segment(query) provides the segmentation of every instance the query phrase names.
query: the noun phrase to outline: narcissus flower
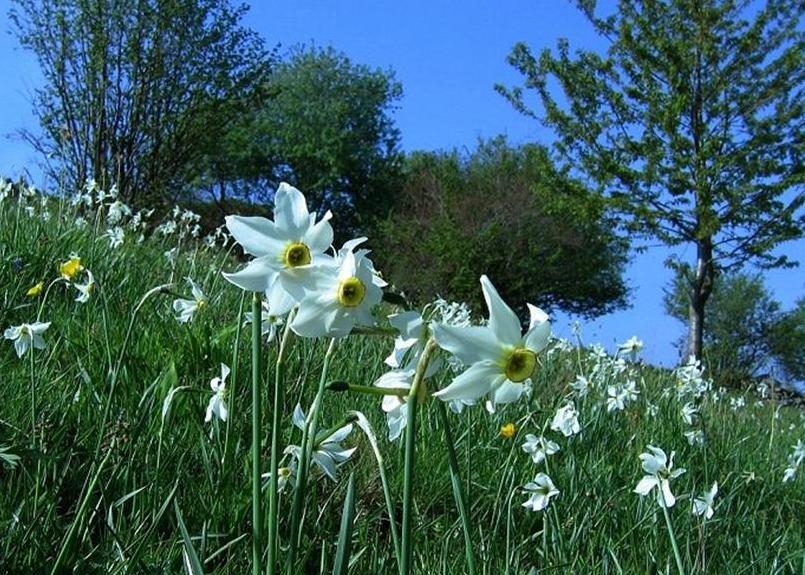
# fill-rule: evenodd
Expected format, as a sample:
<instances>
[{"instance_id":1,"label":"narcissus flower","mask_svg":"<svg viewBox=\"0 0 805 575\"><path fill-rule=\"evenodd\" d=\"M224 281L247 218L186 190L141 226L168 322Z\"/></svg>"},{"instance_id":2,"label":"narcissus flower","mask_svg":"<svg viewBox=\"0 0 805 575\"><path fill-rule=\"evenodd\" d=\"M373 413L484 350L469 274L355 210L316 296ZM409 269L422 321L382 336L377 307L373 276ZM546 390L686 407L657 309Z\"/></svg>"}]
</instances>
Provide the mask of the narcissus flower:
<instances>
[{"instance_id":1,"label":"narcissus flower","mask_svg":"<svg viewBox=\"0 0 805 575\"><path fill-rule=\"evenodd\" d=\"M542 436L538 437L532 434L526 434L526 441L522 446L523 451L527 453L532 457L533 463L539 464L547 458L547 456L557 453L560 449L559 445L552 441Z\"/></svg>"},{"instance_id":2,"label":"narcissus flower","mask_svg":"<svg viewBox=\"0 0 805 575\"><path fill-rule=\"evenodd\" d=\"M304 194L286 183L281 183L275 194L274 221L259 217L229 216L225 218L227 229L247 254L255 256L242 271L224 274L227 280L244 290L256 292L266 292L270 307L276 315L284 315L304 294L304 287L310 279L310 273L332 243L333 231L329 221L332 215L329 211L316 223L316 214L308 211Z\"/></svg>"},{"instance_id":3,"label":"narcissus flower","mask_svg":"<svg viewBox=\"0 0 805 575\"><path fill-rule=\"evenodd\" d=\"M50 326L50 322L35 322L31 324L25 323L18 326L14 326L6 329L4 333L4 338L14 342L16 352L18 357L22 357L30 348L39 349L45 349L47 345L42 335Z\"/></svg>"},{"instance_id":4,"label":"narcissus flower","mask_svg":"<svg viewBox=\"0 0 805 575\"><path fill-rule=\"evenodd\" d=\"M72 280L82 269L81 260L79 256L72 255L69 260L60 264L59 267L59 272L62 277L67 280Z\"/></svg>"},{"instance_id":5,"label":"narcissus flower","mask_svg":"<svg viewBox=\"0 0 805 575\"><path fill-rule=\"evenodd\" d=\"M696 406L692 403L689 402L684 405L681 410L681 415L684 422L688 425L692 425L694 416L698 413Z\"/></svg>"},{"instance_id":6,"label":"narcissus flower","mask_svg":"<svg viewBox=\"0 0 805 575\"><path fill-rule=\"evenodd\" d=\"M657 494L657 502L662 507L672 507L675 503L675 498L670 488L670 481L685 473L685 468L673 469L673 460L674 454L673 450L669 458L661 448L647 445L648 452L638 455L642 462L642 468L646 474L635 487L634 492L642 496L646 495L656 488Z\"/></svg>"},{"instance_id":7,"label":"narcissus flower","mask_svg":"<svg viewBox=\"0 0 805 575\"><path fill-rule=\"evenodd\" d=\"M44 288L44 282L40 281L26 291L26 296L31 297L38 297L42 292Z\"/></svg>"},{"instance_id":8,"label":"narcissus flower","mask_svg":"<svg viewBox=\"0 0 805 575\"><path fill-rule=\"evenodd\" d=\"M205 418L205 422L210 422L214 415L224 422L228 419L228 409L226 403L226 390L225 388L226 380L230 372L230 368L222 362L221 367L221 376L213 378L210 382L210 387L214 393L210 399L207 408Z\"/></svg>"},{"instance_id":9,"label":"narcissus flower","mask_svg":"<svg viewBox=\"0 0 805 575\"><path fill-rule=\"evenodd\" d=\"M709 519L714 515L713 503L718 491L718 485L716 481L709 490L704 492L699 498L694 499L693 503L692 514L699 516L704 516L705 519Z\"/></svg>"},{"instance_id":10,"label":"narcissus flower","mask_svg":"<svg viewBox=\"0 0 805 575\"><path fill-rule=\"evenodd\" d=\"M618 347L618 351L625 353L634 357L641 351L644 345L642 341L635 336L633 336Z\"/></svg>"},{"instance_id":11,"label":"narcissus flower","mask_svg":"<svg viewBox=\"0 0 805 575\"><path fill-rule=\"evenodd\" d=\"M353 424L347 424L323 439L314 446L312 454L312 460L322 471L326 475L335 481L337 467L347 461L357 448L345 449L340 444L350 434L353 428ZM305 420L305 415L298 403L292 417L293 424L300 429L304 430ZM291 445L286 448L286 452L293 454L297 460L301 460L301 448L295 445Z\"/></svg>"},{"instance_id":12,"label":"narcissus flower","mask_svg":"<svg viewBox=\"0 0 805 575\"><path fill-rule=\"evenodd\" d=\"M370 326L376 323L371 311L382 299L382 288L386 283L374 271L373 265L367 257L368 250L352 251L360 240L353 240L344 247L333 262L321 266L312 273L313 284L310 290L306 292L291 326L294 332L303 337L345 337L355 325Z\"/></svg>"},{"instance_id":13,"label":"narcissus flower","mask_svg":"<svg viewBox=\"0 0 805 575\"><path fill-rule=\"evenodd\" d=\"M531 494L528 500L521 505L534 511L540 511L545 509L549 504L552 497L559 495L560 491L555 486L551 479L547 474L541 472L536 475L535 479L524 486L524 489Z\"/></svg>"},{"instance_id":14,"label":"narcissus flower","mask_svg":"<svg viewBox=\"0 0 805 575\"><path fill-rule=\"evenodd\" d=\"M75 299L76 302L85 303L90 299L91 294L94 290L95 286L95 282L94 277L90 270L86 270L87 277L84 284L75 282L73 286L77 289L79 293Z\"/></svg>"},{"instance_id":15,"label":"narcissus flower","mask_svg":"<svg viewBox=\"0 0 805 575\"><path fill-rule=\"evenodd\" d=\"M578 419L578 415L572 402L558 409L552 421L550 426L552 430L561 432L565 437L569 437L580 432L581 428Z\"/></svg>"},{"instance_id":16,"label":"narcissus flower","mask_svg":"<svg viewBox=\"0 0 805 575\"><path fill-rule=\"evenodd\" d=\"M176 299L173 303L173 309L177 314L176 318L179 323L187 323L191 321L196 313L202 310L208 305L208 301L205 295L198 285L188 276L187 281L191 288L193 299Z\"/></svg>"},{"instance_id":17,"label":"narcissus flower","mask_svg":"<svg viewBox=\"0 0 805 575\"><path fill-rule=\"evenodd\" d=\"M489 312L488 326L455 327L440 322L433 326L433 337L441 347L455 356L464 364L470 367L456 378L445 388L433 394L444 401L479 398L493 392L495 403L504 403L517 400L525 382L536 372L537 356L547 346L550 335L550 324L546 313L529 304L530 324L525 334L521 333L520 323L516 315L501 298L489 279L484 275L481 279L482 288ZM507 392L498 398L497 391L502 388Z\"/></svg>"}]
</instances>

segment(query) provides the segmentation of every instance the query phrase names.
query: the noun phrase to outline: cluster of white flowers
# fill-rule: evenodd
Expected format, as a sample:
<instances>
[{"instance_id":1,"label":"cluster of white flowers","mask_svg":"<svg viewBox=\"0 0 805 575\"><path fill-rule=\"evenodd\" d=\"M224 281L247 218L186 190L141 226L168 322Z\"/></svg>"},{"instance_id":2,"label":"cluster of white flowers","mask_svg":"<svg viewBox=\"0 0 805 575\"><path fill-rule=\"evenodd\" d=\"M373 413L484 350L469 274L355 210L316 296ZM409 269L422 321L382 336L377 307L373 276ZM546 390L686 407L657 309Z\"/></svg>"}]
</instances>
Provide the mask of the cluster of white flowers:
<instances>
[{"instance_id":1,"label":"cluster of white flowers","mask_svg":"<svg viewBox=\"0 0 805 575\"><path fill-rule=\"evenodd\" d=\"M689 398L700 398L712 389L712 381L704 377L704 368L699 360L691 356L686 364L677 368L674 372L677 382L677 394L680 399Z\"/></svg>"}]
</instances>

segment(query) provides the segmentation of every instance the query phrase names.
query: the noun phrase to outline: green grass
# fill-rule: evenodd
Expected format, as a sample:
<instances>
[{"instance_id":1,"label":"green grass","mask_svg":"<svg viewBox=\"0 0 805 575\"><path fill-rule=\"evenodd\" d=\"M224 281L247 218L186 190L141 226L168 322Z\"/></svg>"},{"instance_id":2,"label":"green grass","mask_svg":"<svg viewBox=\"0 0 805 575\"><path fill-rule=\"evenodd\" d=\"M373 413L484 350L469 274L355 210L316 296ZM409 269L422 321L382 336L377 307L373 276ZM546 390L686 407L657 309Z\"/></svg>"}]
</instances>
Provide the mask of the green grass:
<instances>
[{"instance_id":1,"label":"green grass","mask_svg":"<svg viewBox=\"0 0 805 575\"><path fill-rule=\"evenodd\" d=\"M0 203L0 329L35 320L42 299L24 295L29 286L57 277L57 265L75 251L95 276L99 287L86 305L74 302L76 290L62 283L52 286L40 318L50 322L47 350L18 359L10 342L0 340L0 448L20 458L16 467L0 464L0 573L50 573L62 548L64 573L180 573L197 558L204 573L247 573L251 563L250 335L239 327L240 292L219 275L237 265L225 251L200 249L195 240L184 240L175 270L163 255L177 240L153 237L138 245L131 233L122 248L110 249L100 219L81 230L73 225L73 207L51 200L49 223L20 211L15 197ZM745 409L732 410L727 400L706 399L700 407L707 438L704 448L688 446L675 393L662 395L676 384L670 371L634 366L641 394L624 412L607 413L593 396L577 402L584 432L569 439L548 431L562 450L548 460L550 475L561 492L545 513L522 509L522 486L540 470L521 449L526 433L539 434L571 392L569 384L592 363L586 351L544 354L530 397L490 415L480 405L449 416L465 489L479 573L677 573L662 513L651 498L641 499L631 491L642 476L638 456L648 443L676 452L675 463L688 471L672 484L679 503L669 511L687 573L805 573L805 481L801 473L785 485L781 480L791 446L805 434L801 412L748 396ZM338 483L317 475L306 505L302 554L307 573L332 572L349 474L355 475L355 517L349 574L396 573L397 568L378 470L368 442L357 428L346 442L359 450L340 470ZM417 441L414 513L414 571L428 575L464 573L463 531L453 498L443 428L432 400L421 407ZM377 432L400 522L404 441L389 443L378 397L332 392L325 396L320 428L330 428L354 408L366 414ZM282 420L282 446L301 441L289 418L297 401L308 409L315 393L326 342L294 339L290 348ZM369 385L382 373L391 342L380 337L352 336L336 348L329 379ZM233 367L229 382L229 447L226 451L227 424L204 424L210 379L218 375L222 361ZM210 304L190 325L177 324L170 305L176 294L190 295L183 278L191 275L210 297ZM266 345L264 398L264 462L269 460L271 388L276 344ZM720 483L714 518L704 525L691 514L691 499L715 482ZM291 491L280 495L280 557L285 558ZM146 300L135 319L128 346L123 345L134 308L148 290L169 282L175 295L160 293ZM508 421L518 426L514 439L501 438L499 428ZM162 417L164 399L177 388L166 417ZM647 415L647 401L659 406L655 417ZM31 436L31 385L36 433ZM429 385L446 383L446 372Z\"/></svg>"}]
</instances>

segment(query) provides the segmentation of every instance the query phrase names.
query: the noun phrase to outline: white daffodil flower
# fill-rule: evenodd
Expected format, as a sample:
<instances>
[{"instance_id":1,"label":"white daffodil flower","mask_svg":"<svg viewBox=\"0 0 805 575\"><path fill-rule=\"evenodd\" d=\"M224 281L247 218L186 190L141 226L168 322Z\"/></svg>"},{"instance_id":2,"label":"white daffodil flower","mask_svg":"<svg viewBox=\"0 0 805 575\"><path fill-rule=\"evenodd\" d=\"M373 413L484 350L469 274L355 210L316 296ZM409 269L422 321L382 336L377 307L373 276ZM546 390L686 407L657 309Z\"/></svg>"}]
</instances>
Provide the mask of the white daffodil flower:
<instances>
[{"instance_id":1,"label":"white daffodil flower","mask_svg":"<svg viewBox=\"0 0 805 575\"><path fill-rule=\"evenodd\" d=\"M669 459L661 448L647 445L648 452L638 455L642 462L642 467L646 474L635 487L634 492L643 497L656 488L657 492L657 501L660 506L669 508L674 506L676 500L670 488L670 480L674 479L685 473L685 468L673 469L673 458L675 453L672 451Z\"/></svg>"},{"instance_id":2,"label":"white daffodil flower","mask_svg":"<svg viewBox=\"0 0 805 575\"><path fill-rule=\"evenodd\" d=\"M282 493L286 487L293 486L296 480L297 462L296 458L292 457L288 465L283 467L279 467L278 470L277 489L278 493ZM262 474L262 479L268 481L271 477L271 472ZM290 451L286 448L285 453L290 453ZM267 489L267 485L263 485L263 489Z\"/></svg>"},{"instance_id":3,"label":"white daffodil flower","mask_svg":"<svg viewBox=\"0 0 805 575\"><path fill-rule=\"evenodd\" d=\"M578 415L572 402L558 409L551 423L550 427L552 430L561 432L565 437L569 437L580 432L581 427L578 420Z\"/></svg>"},{"instance_id":4,"label":"white daffodil flower","mask_svg":"<svg viewBox=\"0 0 805 575\"><path fill-rule=\"evenodd\" d=\"M697 516L703 516L706 520L711 518L713 516L714 512L713 506L714 500L718 492L718 485L715 481L711 488L703 493L701 497L694 499L693 504L692 513Z\"/></svg>"},{"instance_id":5,"label":"white daffodil flower","mask_svg":"<svg viewBox=\"0 0 805 575\"><path fill-rule=\"evenodd\" d=\"M402 368L406 363L411 363L411 359L407 362L405 360L407 353L418 345L420 352L424 344L423 340L426 332L424 321L420 313L416 311L406 311L401 313L390 315L388 319L391 325L401 333L395 338L393 351L385 360L386 365L395 368ZM410 355L417 355L415 352Z\"/></svg>"},{"instance_id":6,"label":"white daffodil flower","mask_svg":"<svg viewBox=\"0 0 805 575\"><path fill-rule=\"evenodd\" d=\"M192 321L196 313L203 310L208 304L207 298L201 289L192 279L188 277L187 281L191 288L193 299L176 299L173 303L173 310L177 313L176 320L180 323L187 323Z\"/></svg>"},{"instance_id":7,"label":"white daffodil flower","mask_svg":"<svg viewBox=\"0 0 805 575\"><path fill-rule=\"evenodd\" d=\"M87 269L85 269L87 276L85 283L73 283L73 285L79 293L74 301L81 303L85 303L89 301L91 294L95 288L95 282L94 277L91 271Z\"/></svg>"},{"instance_id":8,"label":"white daffodil flower","mask_svg":"<svg viewBox=\"0 0 805 575\"><path fill-rule=\"evenodd\" d=\"M347 424L323 439L314 446L312 453L312 460L322 471L326 475L335 481L337 467L349 459L357 448L345 449L341 446L341 442L350 434L353 428L353 424ZM299 429L304 430L305 420L305 415L300 405L296 404L292 418L293 424ZM286 453L291 453L297 460L301 460L301 448L295 445L291 445L286 448Z\"/></svg>"},{"instance_id":9,"label":"white daffodil flower","mask_svg":"<svg viewBox=\"0 0 805 575\"><path fill-rule=\"evenodd\" d=\"M644 345L642 341L635 336L633 336L618 347L618 351L635 357L642 350Z\"/></svg>"},{"instance_id":10,"label":"white daffodil flower","mask_svg":"<svg viewBox=\"0 0 805 575\"><path fill-rule=\"evenodd\" d=\"M530 323L525 335L521 334L520 322L514 312L500 297L490 280L484 275L480 279L489 314L489 320L486 326L455 327L441 323L435 324L432 329L434 338L441 348L454 355L460 361L470 367L458 376L445 388L433 394L444 401L463 399L477 399L487 394L493 394L506 384L516 384L515 388L508 386L500 397L495 397L495 401L509 400L515 395L514 391L533 375L537 364L537 355L548 346L551 329L547 314L529 303Z\"/></svg>"},{"instance_id":11,"label":"white daffodil flower","mask_svg":"<svg viewBox=\"0 0 805 575\"><path fill-rule=\"evenodd\" d=\"M590 388L590 384L587 378L581 375L577 375L575 381L571 385L571 386L579 398L584 398L589 394Z\"/></svg>"},{"instance_id":12,"label":"white daffodil flower","mask_svg":"<svg viewBox=\"0 0 805 575\"><path fill-rule=\"evenodd\" d=\"M393 395L384 395L380 406L386 415L388 430L389 428L389 440L394 441L400 437L402 430L407 426L407 407L406 398ZM409 389L413 383L413 378L415 374L415 369L411 368L406 370L393 370L380 377L373 385L383 388L394 388Z\"/></svg>"},{"instance_id":13,"label":"white daffodil flower","mask_svg":"<svg viewBox=\"0 0 805 575\"><path fill-rule=\"evenodd\" d=\"M311 214L308 210L304 194L286 183L281 183L275 194L274 221L259 217L229 216L225 218L227 230L241 246L245 253L255 256L242 271L224 274L227 280L244 290L256 292L266 292L270 307L276 315L284 315L302 298L311 272L325 255L333 240L333 231L329 221L333 215L329 211L316 223L316 213Z\"/></svg>"},{"instance_id":14,"label":"white daffodil flower","mask_svg":"<svg viewBox=\"0 0 805 575\"><path fill-rule=\"evenodd\" d=\"M114 249L118 248L124 243L125 235L124 229L118 226L111 228L107 231L105 235L109 242L109 246Z\"/></svg>"},{"instance_id":15,"label":"white daffodil flower","mask_svg":"<svg viewBox=\"0 0 805 575\"><path fill-rule=\"evenodd\" d=\"M535 479L524 486L524 489L531 494L528 500L521 505L534 511L540 511L546 509L549 504L552 497L559 495L560 491L555 486L551 479L547 474L541 472L536 475Z\"/></svg>"},{"instance_id":16,"label":"white daffodil flower","mask_svg":"<svg viewBox=\"0 0 805 575\"><path fill-rule=\"evenodd\" d=\"M684 422L688 425L693 425L693 418L698 412L698 410L694 404L689 402L684 405L681 410L681 415Z\"/></svg>"},{"instance_id":17,"label":"white daffodil flower","mask_svg":"<svg viewBox=\"0 0 805 575\"><path fill-rule=\"evenodd\" d=\"M210 399L206 411L205 422L211 422L213 415L217 416L221 421L226 422L228 415L228 409L226 403L226 391L225 386L227 377L230 373L230 368L222 362L221 367L221 376L213 378L210 382L210 386L214 393Z\"/></svg>"},{"instance_id":18,"label":"white daffodil flower","mask_svg":"<svg viewBox=\"0 0 805 575\"><path fill-rule=\"evenodd\" d=\"M693 446L702 445L704 444L704 435L702 430L691 430L683 433L687 440L689 445Z\"/></svg>"},{"instance_id":19,"label":"white daffodil flower","mask_svg":"<svg viewBox=\"0 0 805 575\"><path fill-rule=\"evenodd\" d=\"M261 333L267 342L272 342L276 337L278 327L284 326L285 318L271 313L268 302L269 301L263 300L262 304L261 325ZM244 325L247 325L251 324L253 316L252 312L246 312L244 315Z\"/></svg>"},{"instance_id":20,"label":"white daffodil flower","mask_svg":"<svg viewBox=\"0 0 805 575\"><path fill-rule=\"evenodd\" d=\"M368 250L353 251L354 247L364 239L350 241L339 252L335 260L320 266L311 274L313 278L313 287L305 293L291 327L294 332L303 337L343 337L349 334L355 325L370 326L376 324L371 309L382 301L382 289L386 284L375 272L372 263L367 257Z\"/></svg>"},{"instance_id":21,"label":"white daffodil flower","mask_svg":"<svg viewBox=\"0 0 805 575\"><path fill-rule=\"evenodd\" d=\"M7 328L4 332L4 338L14 342L16 352L18 357L22 357L30 348L39 349L45 349L47 345L42 335L47 330L51 324L50 322L35 322L31 324L25 323L20 325Z\"/></svg>"},{"instance_id":22,"label":"white daffodil flower","mask_svg":"<svg viewBox=\"0 0 805 575\"><path fill-rule=\"evenodd\" d=\"M617 411L622 411L625 407L625 395L621 387L609 385L611 386L607 386L607 391L606 406L608 412Z\"/></svg>"},{"instance_id":23,"label":"white daffodil flower","mask_svg":"<svg viewBox=\"0 0 805 575\"><path fill-rule=\"evenodd\" d=\"M805 459L805 444L799 439L797 443L793 448L794 449L793 453L788 456L788 467L784 470L783 483L785 483L794 479L800 465Z\"/></svg>"},{"instance_id":24,"label":"white daffodil flower","mask_svg":"<svg viewBox=\"0 0 805 575\"><path fill-rule=\"evenodd\" d=\"M534 464L539 464L549 456L554 454L560 450L559 444L547 439L543 436L537 437L532 434L526 434L526 441L522 446L523 451L530 455Z\"/></svg>"}]
</instances>

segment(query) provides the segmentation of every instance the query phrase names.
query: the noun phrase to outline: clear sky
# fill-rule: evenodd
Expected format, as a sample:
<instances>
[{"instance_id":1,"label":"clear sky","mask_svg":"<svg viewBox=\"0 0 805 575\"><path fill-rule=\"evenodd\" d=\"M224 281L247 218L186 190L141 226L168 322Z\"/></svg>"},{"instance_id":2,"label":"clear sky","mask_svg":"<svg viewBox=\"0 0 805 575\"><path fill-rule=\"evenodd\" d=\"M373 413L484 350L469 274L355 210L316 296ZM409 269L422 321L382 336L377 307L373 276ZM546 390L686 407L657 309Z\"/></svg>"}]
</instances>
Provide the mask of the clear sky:
<instances>
[{"instance_id":1,"label":"clear sky","mask_svg":"<svg viewBox=\"0 0 805 575\"><path fill-rule=\"evenodd\" d=\"M526 41L534 51L554 45L559 37L569 38L572 47L602 50L606 47L571 3L561 0L520 0L486 1L408 0L401 2L358 0L300 0L277 2L255 0L245 23L259 32L271 44L281 44L283 50L297 44L331 45L347 54L354 62L394 70L405 94L395 114L405 150L428 149L473 148L479 138L506 134L512 143L550 142L550 134L535 121L519 115L493 88L494 83L515 84L521 79L505 60L515 41ZM635 334L645 341L645 359L672 366L678 359L673 344L683 332L683 326L663 314L662 291L672 276L662 263L670 253L664 248L655 248L635 257L628 270L628 279L633 291L631 309L583 323L584 341L598 341L611 348ZM35 61L17 47L16 40L7 33L8 0L0 0L0 22L4 22L0 43L0 104L0 174L15 176L35 162L35 154L22 143L5 137L19 128L37 128L30 106L30 94L40 81ZM805 273L800 269L766 272L767 284L786 308L805 292ZM787 246L784 252L800 260L805 256L805 240ZM566 336L570 333L568 317L555 317L556 332ZM676 253L692 261L694 250L681 248ZM600 0L603 9L612 9L613 0Z\"/></svg>"}]
</instances>

